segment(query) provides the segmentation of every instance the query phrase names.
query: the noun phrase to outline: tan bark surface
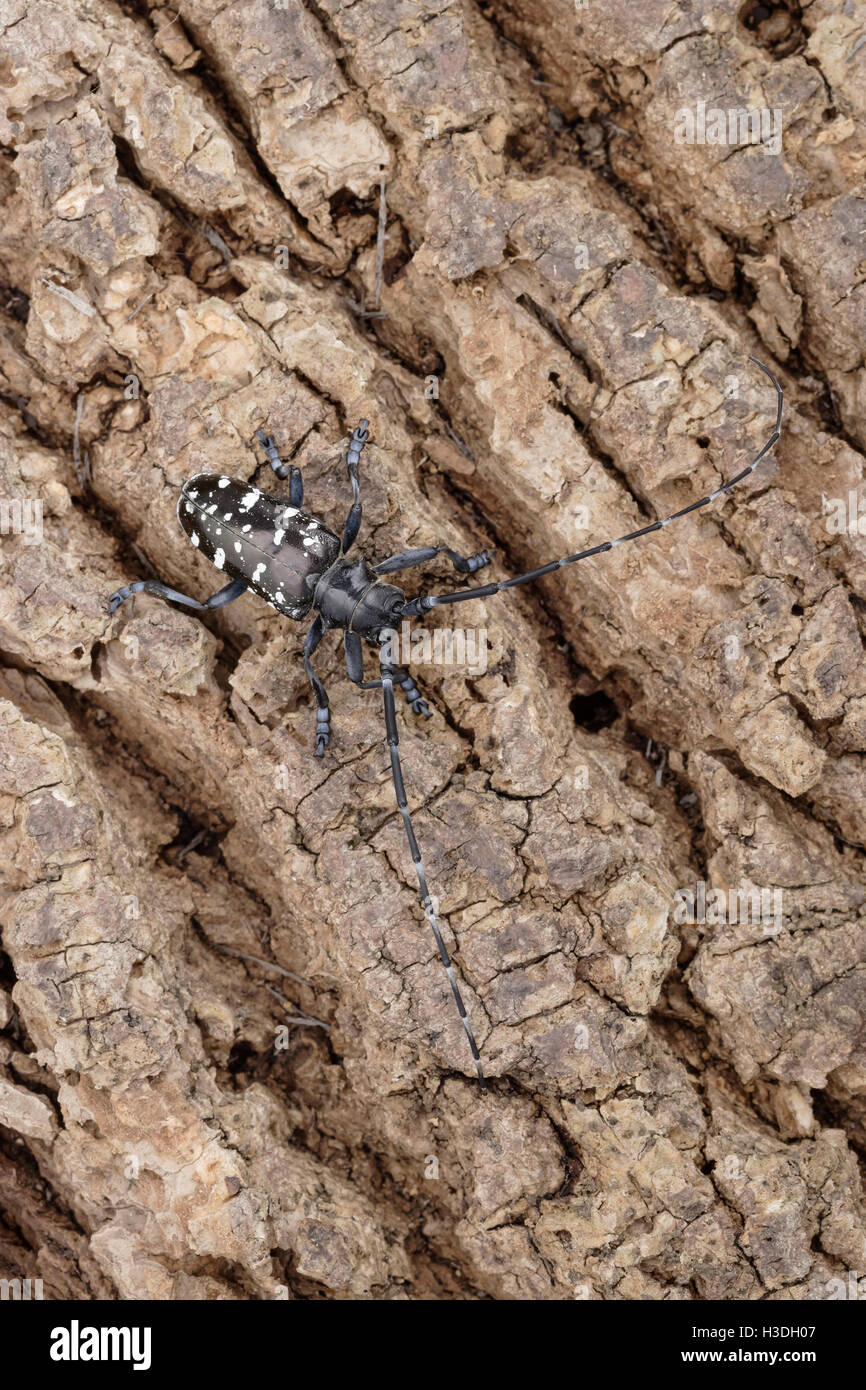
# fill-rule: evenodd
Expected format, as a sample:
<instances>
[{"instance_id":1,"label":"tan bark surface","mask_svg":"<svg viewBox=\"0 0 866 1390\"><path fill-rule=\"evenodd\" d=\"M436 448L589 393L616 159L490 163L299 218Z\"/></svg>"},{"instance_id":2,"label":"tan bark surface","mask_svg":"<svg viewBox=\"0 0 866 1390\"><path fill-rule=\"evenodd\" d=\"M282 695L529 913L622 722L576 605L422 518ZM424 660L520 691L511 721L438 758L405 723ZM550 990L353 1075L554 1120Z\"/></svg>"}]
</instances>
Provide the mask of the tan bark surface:
<instances>
[{"instance_id":1,"label":"tan bark surface","mask_svg":"<svg viewBox=\"0 0 866 1390\"><path fill-rule=\"evenodd\" d=\"M856 525L866 443L865 43L842 0L764 11L730 2L354 0L188 0L180 10L105 0L0 0L0 661L0 1278L42 1278L48 1298L812 1299L866 1260L862 1159L866 1142L866 770L866 540ZM685 507L745 466L772 431L776 402L748 353L777 370L787 393L782 442L731 499L532 587L432 617L488 630L488 670L414 666L434 718L398 714L409 803L492 1084L482 1096L421 906L391 787L379 696L350 685L335 637L320 650L336 733L324 761L312 757L316 716L300 657L304 633L252 596L205 620L142 596L109 618L106 598L121 584L153 575L202 599L223 582L176 525L177 490L196 471L223 472L280 491L252 440L261 426L304 471L307 505L339 531L348 506L344 440L362 415L372 422L362 469L365 551L372 557L443 541L466 553L494 546L499 579ZM697 103L782 111L781 152L675 143L676 110ZM676 895L701 883L726 892L780 894L779 921L683 923ZM12 499L44 508L40 540L9 524ZM447 565L405 577L408 592L457 588ZM854 494L853 523L832 528L833 504ZM381 189L387 209L384 261L376 268Z\"/></svg>"}]
</instances>

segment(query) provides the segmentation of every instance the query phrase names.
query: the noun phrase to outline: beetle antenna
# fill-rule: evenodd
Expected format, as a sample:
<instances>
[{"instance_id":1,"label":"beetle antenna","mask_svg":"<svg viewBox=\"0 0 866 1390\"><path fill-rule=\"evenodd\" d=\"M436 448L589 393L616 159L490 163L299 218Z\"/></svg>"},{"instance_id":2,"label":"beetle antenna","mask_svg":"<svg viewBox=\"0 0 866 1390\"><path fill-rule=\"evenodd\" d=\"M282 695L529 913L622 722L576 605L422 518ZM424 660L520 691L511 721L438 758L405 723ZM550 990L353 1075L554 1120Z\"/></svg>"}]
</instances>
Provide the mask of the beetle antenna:
<instances>
[{"instance_id":1,"label":"beetle antenna","mask_svg":"<svg viewBox=\"0 0 866 1390\"><path fill-rule=\"evenodd\" d=\"M394 692L394 668L386 663L380 652L380 668L388 746L390 754L392 775L396 797L418 879L420 897L425 916L430 924L441 960L446 972L462 1023L467 1035L481 1089L487 1089L481 1059L472 1028L468 1018L450 957L442 937L436 911L428 888L424 866L408 808L398 747L399 743Z\"/></svg>"},{"instance_id":2,"label":"beetle antenna","mask_svg":"<svg viewBox=\"0 0 866 1390\"><path fill-rule=\"evenodd\" d=\"M749 357L771 381L777 391L777 414L774 432L752 463L713 492L667 517L654 522L618 538L606 541L590 548L509 579L448 594L419 597L410 600L402 610L402 617L418 616L435 607L491 596L499 592L526 584L588 557L602 553L668 526L673 521L707 505L726 493L752 473L780 437L783 401L782 387L771 371L754 356Z\"/></svg>"}]
</instances>

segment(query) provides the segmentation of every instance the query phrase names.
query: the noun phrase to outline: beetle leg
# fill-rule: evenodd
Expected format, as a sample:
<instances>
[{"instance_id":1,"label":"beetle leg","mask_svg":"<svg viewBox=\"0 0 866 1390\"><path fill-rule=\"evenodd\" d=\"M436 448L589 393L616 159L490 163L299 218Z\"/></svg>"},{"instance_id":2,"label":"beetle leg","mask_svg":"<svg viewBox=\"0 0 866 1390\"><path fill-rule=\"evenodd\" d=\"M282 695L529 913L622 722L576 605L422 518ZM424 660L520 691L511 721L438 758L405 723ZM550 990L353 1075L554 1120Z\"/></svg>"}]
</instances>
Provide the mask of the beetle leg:
<instances>
[{"instance_id":1,"label":"beetle leg","mask_svg":"<svg viewBox=\"0 0 866 1390\"><path fill-rule=\"evenodd\" d=\"M357 537L360 528L362 516L362 506L360 498L360 487L358 470L361 454L368 438L368 421L364 418L355 429L350 439L346 462L353 495L353 502L345 525L340 554L345 554L350 548Z\"/></svg>"},{"instance_id":2,"label":"beetle leg","mask_svg":"<svg viewBox=\"0 0 866 1390\"><path fill-rule=\"evenodd\" d=\"M377 575L399 572L432 559L441 554L445 554L459 573L474 573L492 562L493 551L484 550L474 555L465 557L445 546L420 548L393 555L372 568Z\"/></svg>"},{"instance_id":3,"label":"beetle leg","mask_svg":"<svg viewBox=\"0 0 866 1390\"><path fill-rule=\"evenodd\" d=\"M344 644L346 664L349 677L352 682L361 686L367 688L363 680L363 647L361 639L358 634L347 629L344 635Z\"/></svg>"},{"instance_id":4,"label":"beetle leg","mask_svg":"<svg viewBox=\"0 0 866 1390\"><path fill-rule=\"evenodd\" d=\"M269 464L277 477L283 479L289 477L290 505L299 508L303 505L304 488L303 479L300 469L290 463L283 463L280 459L276 444L271 436L266 436L262 430L258 428L256 435L265 450Z\"/></svg>"},{"instance_id":5,"label":"beetle leg","mask_svg":"<svg viewBox=\"0 0 866 1390\"><path fill-rule=\"evenodd\" d=\"M382 680L363 681L363 646L358 634L347 630L345 634L345 651L347 668L350 679L363 690L378 689L382 688ZM412 676L403 668L392 668L393 681L401 687L406 700L414 714L432 718L432 714L426 702L422 697Z\"/></svg>"},{"instance_id":6,"label":"beetle leg","mask_svg":"<svg viewBox=\"0 0 866 1390\"><path fill-rule=\"evenodd\" d=\"M200 611L211 611L229 604L241 596L248 587L246 581L236 580L231 582L202 602L181 593L158 581L139 581L119 589L109 598L109 614L113 614L128 598L140 592L185 605Z\"/></svg>"},{"instance_id":7,"label":"beetle leg","mask_svg":"<svg viewBox=\"0 0 866 1390\"><path fill-rule=\"evenodd\" d=\"M308 631L304 646L303 655L305 669L318 702L315 756L322 757L330 739L330 713L328 697L321 682L313 669L311 658L322 638L326 629L322 618L318 615Z\"/></svg>"},{"instance_id":8,"label":"beetle leg","mask_svg":"<svg viewBox=\"0 0 866 1390\"><path fill-rule=\"evenodd\" d=\"M411 675L407 672L398 669L394 673L395 681L401 686L406 700L414 714L429 718L433 715L426 702L422 697Z\"/></svg>"}]
</instances>

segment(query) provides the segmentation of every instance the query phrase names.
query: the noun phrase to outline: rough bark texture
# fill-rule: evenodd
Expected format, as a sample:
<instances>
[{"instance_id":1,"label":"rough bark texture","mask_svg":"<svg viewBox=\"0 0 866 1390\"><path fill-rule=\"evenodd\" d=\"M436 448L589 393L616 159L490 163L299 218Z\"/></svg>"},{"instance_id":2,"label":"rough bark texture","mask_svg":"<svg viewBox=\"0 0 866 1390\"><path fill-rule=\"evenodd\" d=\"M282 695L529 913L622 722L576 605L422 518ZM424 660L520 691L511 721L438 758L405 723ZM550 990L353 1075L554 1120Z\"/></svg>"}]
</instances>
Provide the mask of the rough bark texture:
<instances>
[{"instance_id":1,"label":"rough bark texture","mask_svg":"<svg viewBox=\"0 0 866 1390\"><path fill-rule=\"evenodd\" d=\"M0 1278L41 1277L47 1296L76 1298L821 1299L834 1276L865 1269L866 1005L864 541L855 522L866 414L864 196L866 58L861 11L837 0L780 8L704 0L508 0L491 8L454 0L189 1L178 11L110 0L0 0L0 248L0 496L44 505L41 543L7 525L0 554L0 903ZM304 635L251 596L206 621L142 596L109 619L105 600L121 583L153 575L202 598L221 582L176 526L177 489L195 471L221 471L278 490L251 441L262 426L303 469L309 505L338 529L348 507L342 444L359 417L369 417L363 546L374 557L442 540L468 553L493 545L500 578L681 508L739 470L771 433L775 402L747 353L773 364L788 394L782 443L734 497L643 540L452 619L488 629L488 671L415 667L436 712L427 723L398 715L410 802L492 1084L482 1096L413 883L388 771L379 698L349 684L336 641L322 651L336 734L325 760L312 758L315 715L299 655ZM696 102L782 110L782 152L675 143L675 111ZM712 890L781 890L781 922L678 922L676 892L702 881ZM830 529L826 502L855 492L854 526ZM381 298L377 303L377 225L382 181L388 206ZM439 564L417 580L423 591L454 585ZM330 1026L283 1029L299 1011Z\"/></svg>"}]
</instances>

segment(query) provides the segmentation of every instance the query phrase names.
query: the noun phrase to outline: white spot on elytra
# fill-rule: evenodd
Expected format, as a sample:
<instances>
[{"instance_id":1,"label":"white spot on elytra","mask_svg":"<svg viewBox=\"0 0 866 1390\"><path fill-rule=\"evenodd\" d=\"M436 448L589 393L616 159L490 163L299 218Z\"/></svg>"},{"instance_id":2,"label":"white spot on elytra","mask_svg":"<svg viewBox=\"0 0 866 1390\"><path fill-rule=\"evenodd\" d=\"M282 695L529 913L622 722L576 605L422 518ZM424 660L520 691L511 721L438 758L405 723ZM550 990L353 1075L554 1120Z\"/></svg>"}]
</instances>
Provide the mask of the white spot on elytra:
<instances>
[{"instance_id":1,"label":"white spot on elytra","mask_svg":"<svg viewBox=\"0 0 866 1390\"><path fill-rule=\"evenodd\" d=\"M264 563L261 563L256 566L252 576L252 581L257 582L260 576L265 570L266 567Z\"/></svg>"},{"instance_id":2,"label":"white spot on elytra","mask_svg":"<svg viewBox=\"0 0 866 1390\"><path fill-rule=\"evenodd\" d=\"M193 546L197 548L200 543L200 539L198 533L193 533L190 538Z\"/></svg>"},{"instance_id":3,"label":"white spot on elytra","mask_svg":"<svg viewBox=\"0 0 866 1390\"><path fill-rule=\"evenodd\" d=\"M298 514L298 508L286 507L283 511L281 519L284 523L288 519Z\"/></svg>"},{"instance_id":4,"label":"white spot on elytra","mask_svg":"<svg viewBox=\"0 0 866 1390\"><path fill-rule=\"evenodd\" d=\"M260 495L258 489L252 489L244 495L240 503L240 509L247 512L255 503Z\"/></svg>"},{"instance_id":5,"label":"white spot on elytra","mask_svg":"<svg viewBox=\"0 0 866 1390\"><path fill-rule=\"evenodd\" d=\"M302 544L306 547L313 547L316 543L316 537L305 537Z\"/></svg>"},{"instance_id":6,"label":"white spot on elytra","mask_svg":"<svg viewBox=\"0 0 866 1390\"><path fill-rule=\"evenodd\" d=\"M217 548L213 557L213 564L217 569L221 569L224 567L225 557L224 551L220 548Z\"/></svg>"},{"instance_id":7,"label":"white spot on elytra","mask_svg":"<svg viewBox=\"0 0 866 1390\"><path fill-rule=\"evenodd\" d=\"M232 513L228 513L223 515L223 520L227 522L231 520L232 518Z\"/></svg>"},{"instance_id":8,"label":"white spot on elytra","mask_svg":"<svg viewBox=\"0 0 866 1390\"><path fill-rule=\"evenodd\" d=\"M249 524L242 526L242 529L243 533L247 533L251 530L251 526Z\"/></svg>"},{"instance_id":9,"label":"white spot on elytra","mask_svg":"<svg viewBox=\"0 0 866 1390\"><path fill-rule=\"evenodd\" d=\"M220 477L218 484L219 488L224 488L229 486L230 480L226 477Z\"/></svg>"},{"instance_id":10,"label":"white spot on elytra","mask_svg":"<svg viewBox=\"0 0 866 1390\"><path fill-rule=\"evenodd\" d=\"M235 550L239 555L242 549L241 542L238 541L234 543Z\"/></svg>"},{"instance_id":11,"label":"white spot on elytra","mask_svg":"<svg viewBox=\"0 0 866 1390\"><path fill-rule=\"evenodd\" d=\"M284 537L285 531L281 528L277 528L274 533L274 541L275 545L279 545Z\"/></svg>"}]
</instances>

